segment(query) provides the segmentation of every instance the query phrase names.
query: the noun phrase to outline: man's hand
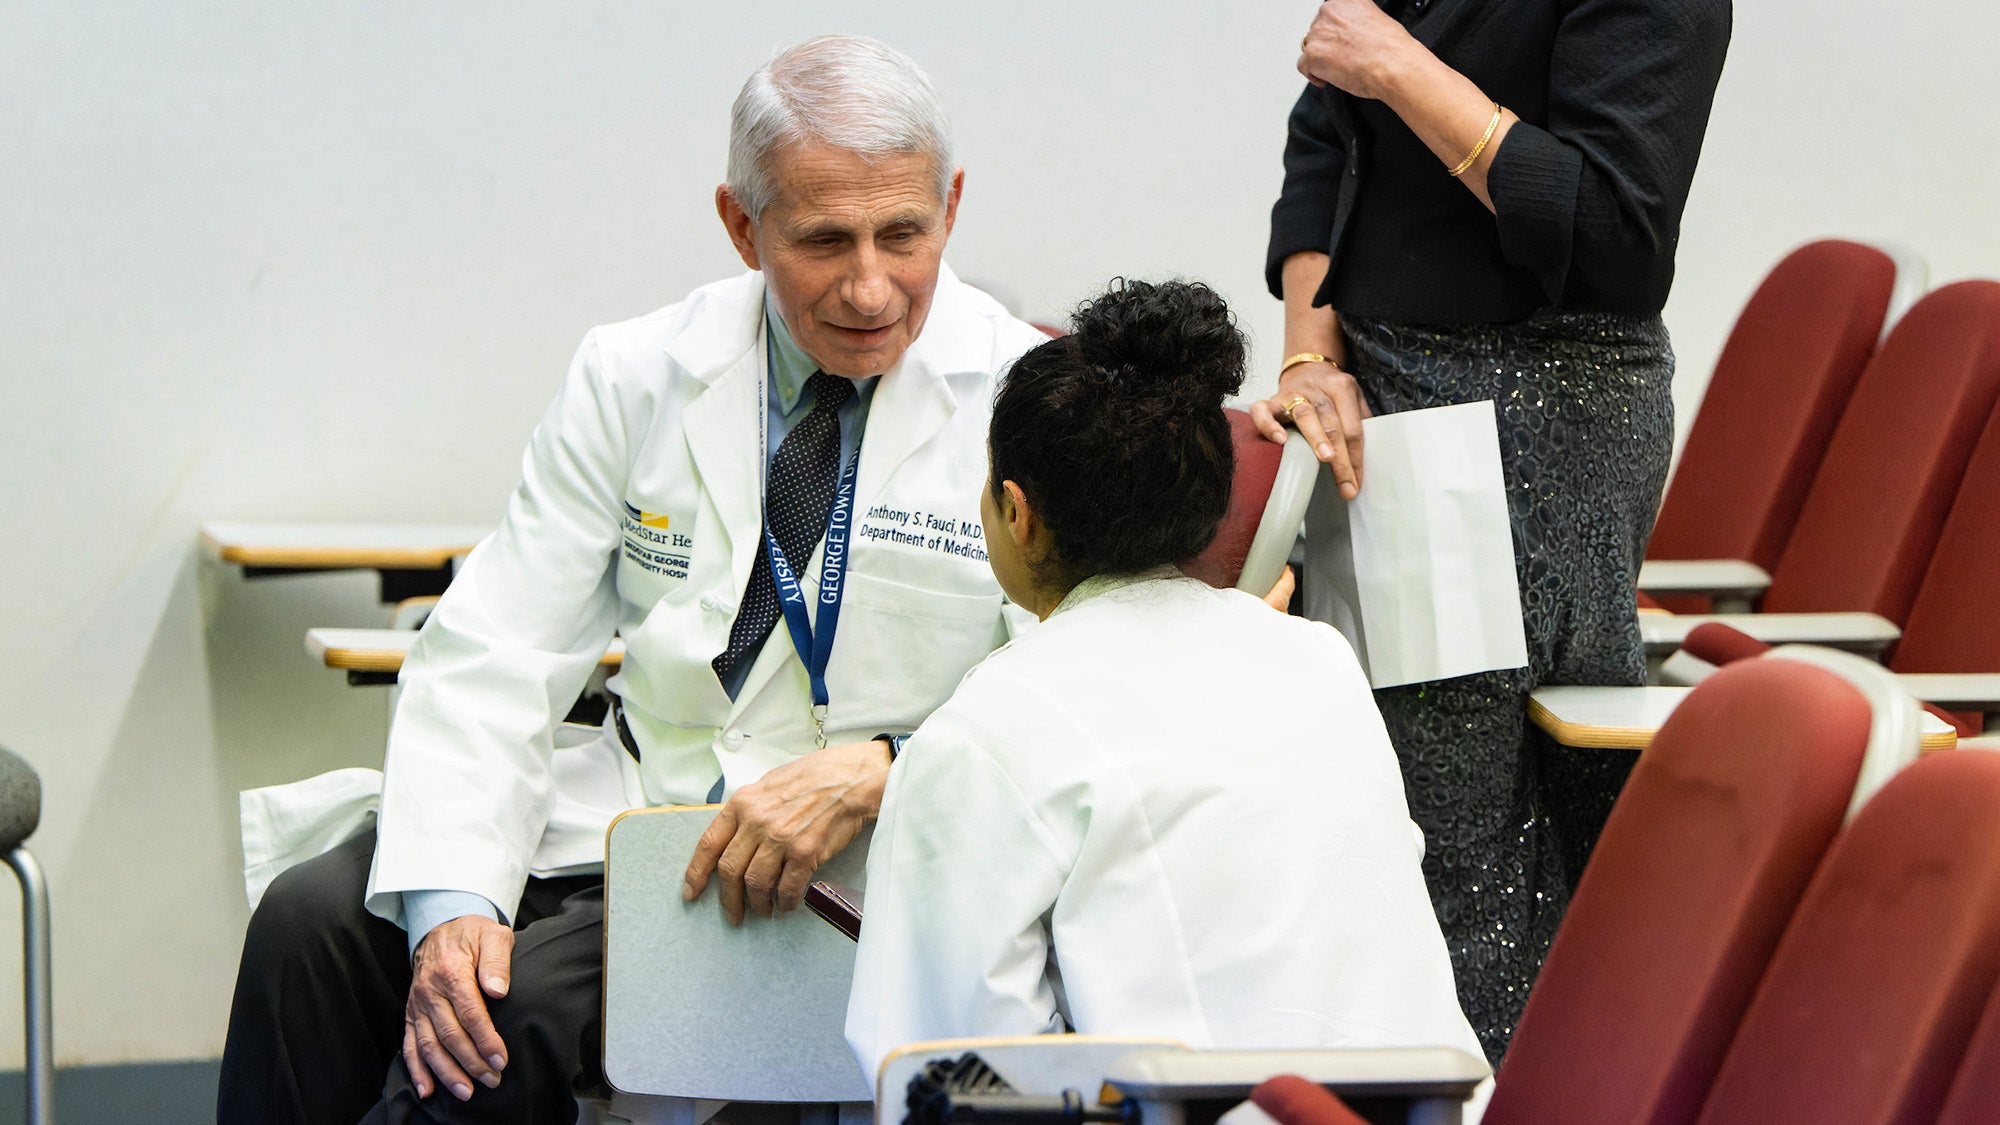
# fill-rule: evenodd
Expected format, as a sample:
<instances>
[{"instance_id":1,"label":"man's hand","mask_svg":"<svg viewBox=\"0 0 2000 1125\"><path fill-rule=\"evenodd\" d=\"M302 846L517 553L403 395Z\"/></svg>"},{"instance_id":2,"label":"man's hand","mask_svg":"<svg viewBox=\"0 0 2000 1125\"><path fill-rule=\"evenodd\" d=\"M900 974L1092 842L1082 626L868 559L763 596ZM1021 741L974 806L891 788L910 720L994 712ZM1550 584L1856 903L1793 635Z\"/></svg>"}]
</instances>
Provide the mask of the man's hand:
<instances>
[{"instance_id":1,"label":"man's hand","mask_svg":"<svg viewBox=\"0 0 2000 1125\"><path fill-rule=\"evenodd\" d=\"M1277 391L1271 398L1251 404L1250 413L1255 424L1268 439L1281 444L1286 440L1285 425L1294 425L1311 444L1318 459L1331 468L1342 497L1351 500L1358 494L1362 476L1363 421L1372 414L1354 376L1330 363L1308 362L1292 367L1281 376Z\"/></svg>"},{"instance_id":2,"label":"man's hand","mask_svg":"<svg viewBox=\"0 0 2000 1125\"><path fill-rule=\"evenodd\" d=\"M890 759L886 743L873 741L826 747L777 768L734 793L699 840L684 877L683 900L699 898L715 874L723 913L731 924L740 924L747 909L763 917L798 907L816 869L846 846L879 811Z\"/></svg>"},{"instance_id":3,"label":"man's hand","mask_svg":"<svg viewBox=\"0 0 2000 1125\"><path fill-rule=\"evenodd\" d=\"M514 933L507 926L488 918L470 914L441 924L424 937L415 954L413 979L406 1005L403 1055L418 1096L427 1099L440 1081L461 1101L471 1098L474 1079L489 1088L497 1086L507 1060L506 1047L488 1015L485 997L503 998L509 989Z\"/></svg>"}]
</instances>

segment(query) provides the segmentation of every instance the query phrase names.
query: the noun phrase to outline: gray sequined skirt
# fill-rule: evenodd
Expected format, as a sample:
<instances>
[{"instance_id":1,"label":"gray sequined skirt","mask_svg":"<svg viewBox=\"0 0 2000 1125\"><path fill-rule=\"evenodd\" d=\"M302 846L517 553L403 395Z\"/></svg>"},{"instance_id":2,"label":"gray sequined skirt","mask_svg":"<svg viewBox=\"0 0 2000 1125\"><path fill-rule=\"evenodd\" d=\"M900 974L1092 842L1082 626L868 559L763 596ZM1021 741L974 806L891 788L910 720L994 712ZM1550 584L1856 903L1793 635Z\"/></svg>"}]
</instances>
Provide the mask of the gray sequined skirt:
<instances>
[{"instance_id":1,"label":"gray sequined skirt","mask_svg":"<svg viewBox=\"0 0 2000 1125\"><path fill-rule=\"evenodd\" d=\"M1561 749L1526 723L1527 693L1540 684L1639 684L1646 674L1634 603L1637 573L1666 478L1673 436L1672 351L1661 319L1545 311L1517 324L1442 327L1401 325L1363 318L1344 318L1349 364L1376 414L1482 400L1495 402L1529 658L1529 667L1381 690L1376 696L1401 762L1412 815L1426 835L1425 872L1454 963L1462 1004L1495 1065L1499 1062L1582 865L1633 759L1628 753Z\"/></svg>"}]
</instances>

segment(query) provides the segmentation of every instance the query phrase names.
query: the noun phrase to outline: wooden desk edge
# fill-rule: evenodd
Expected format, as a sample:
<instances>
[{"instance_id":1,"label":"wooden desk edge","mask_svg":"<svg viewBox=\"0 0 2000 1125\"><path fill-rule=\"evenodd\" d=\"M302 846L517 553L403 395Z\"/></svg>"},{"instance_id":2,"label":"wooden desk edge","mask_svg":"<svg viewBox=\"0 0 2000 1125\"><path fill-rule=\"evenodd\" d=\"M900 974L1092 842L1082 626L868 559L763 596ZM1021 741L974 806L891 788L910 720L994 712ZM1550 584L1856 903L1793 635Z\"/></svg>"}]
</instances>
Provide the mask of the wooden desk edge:
<instances>
[{"instance_id":1,"label":"wooden desk edge","mask_svg":"<svg viewBox=\"0 0 2000 1125\"><path fill-rule=\"evenodd\" d=\"M309 635L308 645L310 650L321 659L325 667L338 670L387 673L398 673L408 654L403 650L326 645L320 648ZM622 667L623 653L619 651L607 651L598 661L598 666L612 668Z\"/></svg>"},{"instance_id":2,"label":"wooden desk edge","mask_svg":"<svg viewBox=\"0 0 2000 1125\"><path fill-rule=\"evenodd\" d=\"M1658 730L1640 727L1613 727L1590 724L1569 723L1559 719L1542 702L1530 698L1528 710L1529 719L1564 746L1593 749L1645 749ZM1930 752L1953 749L1959 740L1955 729L1920 732L1919 752Z\"/></svg>"},{"instance_id":3,"label":"wooden desk edge","mask_svg":"<svg viewBox=\"0 0 2000 1125\"><path fill-rule=\"evenodd\" d=\"M1594 749L1644 749L1650 742L1657 729L1642 727L1614 727L1589 724L1570 723L1559 719L1544 704L1530 697L1528 714L1531 721L1565 746Z\"/></svg>"},{"instance_id":4,"label":"wooden desk edge","mask_svg":"<svg viewBox=\"0 0 2000 1125\"><path fill-rule=\"evenodd\" d=\"M1941 731L1922 732L1920 736L1919 749L1921 753L1955 749L1959 740L1956 729L1948 728Z\"/></svg>"},{"instance_id":5,"label":"wooden desk edge","mask_svg":"<svg viewBox=\"0 0 2000 1125\"><path fill-rule=\"evenodd\" d=\"M225 563L249 567L310 570L316 569L435 570L470 552L474 545L417 548L262 546L219 543L203 532L201 545L214 557Z\"/></svg>"}]
</instances>

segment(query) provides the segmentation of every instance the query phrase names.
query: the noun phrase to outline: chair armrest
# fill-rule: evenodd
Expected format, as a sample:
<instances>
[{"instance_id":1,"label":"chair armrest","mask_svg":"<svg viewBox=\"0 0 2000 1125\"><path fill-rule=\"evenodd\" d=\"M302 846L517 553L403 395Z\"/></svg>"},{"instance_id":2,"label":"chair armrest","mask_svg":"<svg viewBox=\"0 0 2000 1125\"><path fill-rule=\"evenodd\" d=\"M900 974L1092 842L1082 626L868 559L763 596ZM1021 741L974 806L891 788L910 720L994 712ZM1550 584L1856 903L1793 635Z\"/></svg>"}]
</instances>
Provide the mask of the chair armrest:
<instances>
[{"instance_id":1,"label":"chair armrest","mask_svg":"<svg viewBox=\"0 0 2000 1125\"><path fill-rule=\"evenodd\" d=\"M1639 589L1650 594L1706 595L1720 600L1747 601L1762 593L1771 583L1771 576L1757 565L1741 560L1714 559L1710 560L1646 560L1642 562L1637 583Z\"/></svg>"},{"instance_id":2,"label":"chair armrest","mask_svg":"<svg viewBox=\"0 0 2000 1125\"><path fill-rule=\"evenodd\" d=\"M1262 598L1277 582L1301 530L1307 506L1319 476L1319 464L1308 440L1294 430L1284 445L1278 470L1256 531L1249 546L1236 588Z\"/></svg>"},{"instance_id":3,"label":"chair armrest","mask_svg":"<svg viewBox=\"0 0 2000 1125\"><path fill-rule=\"evenodd\" d=\"M1810 643L1875 657L1900 637L1900 630L1886 619L1871 613L1762 613L1758 614L1695 614L1673 615L1646 614L1639 617L1641 635L1648 656L1663 657L1678 648L1687 635L1696 626L1713 620L1725 623L1756 639L1771 644Z\"/></svg>"},{"instance_id":4,"label":"chair armrest","mask_svg":"<svg viewBox=\"0 0 2000 1125\"><path fill-rule=\"evenodd\" d=\"M1144 1102L1162 1103L1247 1098L1252 1087L1277 1074L1296 1074L1344 1096L1395 1097L1464 1101L1491 1072L1485 1062L1463 1051L1449 1048L1243 1050L1225 1051L1152 1050L1130 1053L1106 1070L1105 1081L1128 1097Z\"/></svg>"},{"instance_id":5,"label":"chair armrest","mask_svg":"<svg viewBox=\"0 0 2000 1125\"><path fill-rule=\"evenodd\" d=\"M1896 676L1903 689L1918 699L1951 710L2000 712L2000 673L1901 673Z\"/></svg>"}]
</instances>

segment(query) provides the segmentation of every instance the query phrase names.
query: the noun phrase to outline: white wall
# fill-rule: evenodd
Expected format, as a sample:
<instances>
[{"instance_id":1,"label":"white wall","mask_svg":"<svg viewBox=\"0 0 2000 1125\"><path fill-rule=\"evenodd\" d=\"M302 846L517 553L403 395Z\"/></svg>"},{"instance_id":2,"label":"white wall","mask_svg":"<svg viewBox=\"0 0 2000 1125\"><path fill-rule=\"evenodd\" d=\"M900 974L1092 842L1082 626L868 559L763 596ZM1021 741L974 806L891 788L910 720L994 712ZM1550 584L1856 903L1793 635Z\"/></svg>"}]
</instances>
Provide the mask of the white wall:
<instances>
[{"instance_id":1,"label":"white wall","mask_svg":"<svg viewBox=\"0 0 2000 1125\"><path fill-rule=\"evenodd\" d=\"M1052 317L1114 273L1205 277L1235 302L1256 339L1254 390L1270 386L1278 316L1260 284L1263 236L1308 4L1026 0L1008 5L740 1L730 5L270 5L197 0L178 5L18 3L0 9L0 530L0 741L37 766L47 786L45 824L33 841L55 885L59 1062L209 1057L219 1050L243 923L234 793L379 756L385 700L313 665L299 644L307 626L379 622L369 578L337 574L251 583L196 560L194 530L204 518L491 521L513 481L520 447L585 328L656 307L737 267L711 211L730 101L743 75L778 46L821 31L852 30L889 38L928 66L954 113L969 187L950 258L962 274L1002 288L1029 317ZM1906 11L1852 0L1757 0L1739 7L1737 37L1688 221L1670 319L1694 395L1737 306L1786 247L1824 232L1898 238L1929 253L1939 279L2000 272L1993 89L1968 45L1994 41L2000 14L1967 0ZM0 1011L15 1011L16 943L0 936ZM19 1055L17 1022L0 1018L0 1067ZM18 925L10 902L0 906L0 935Z\"/></svg>"}]
</instances>

